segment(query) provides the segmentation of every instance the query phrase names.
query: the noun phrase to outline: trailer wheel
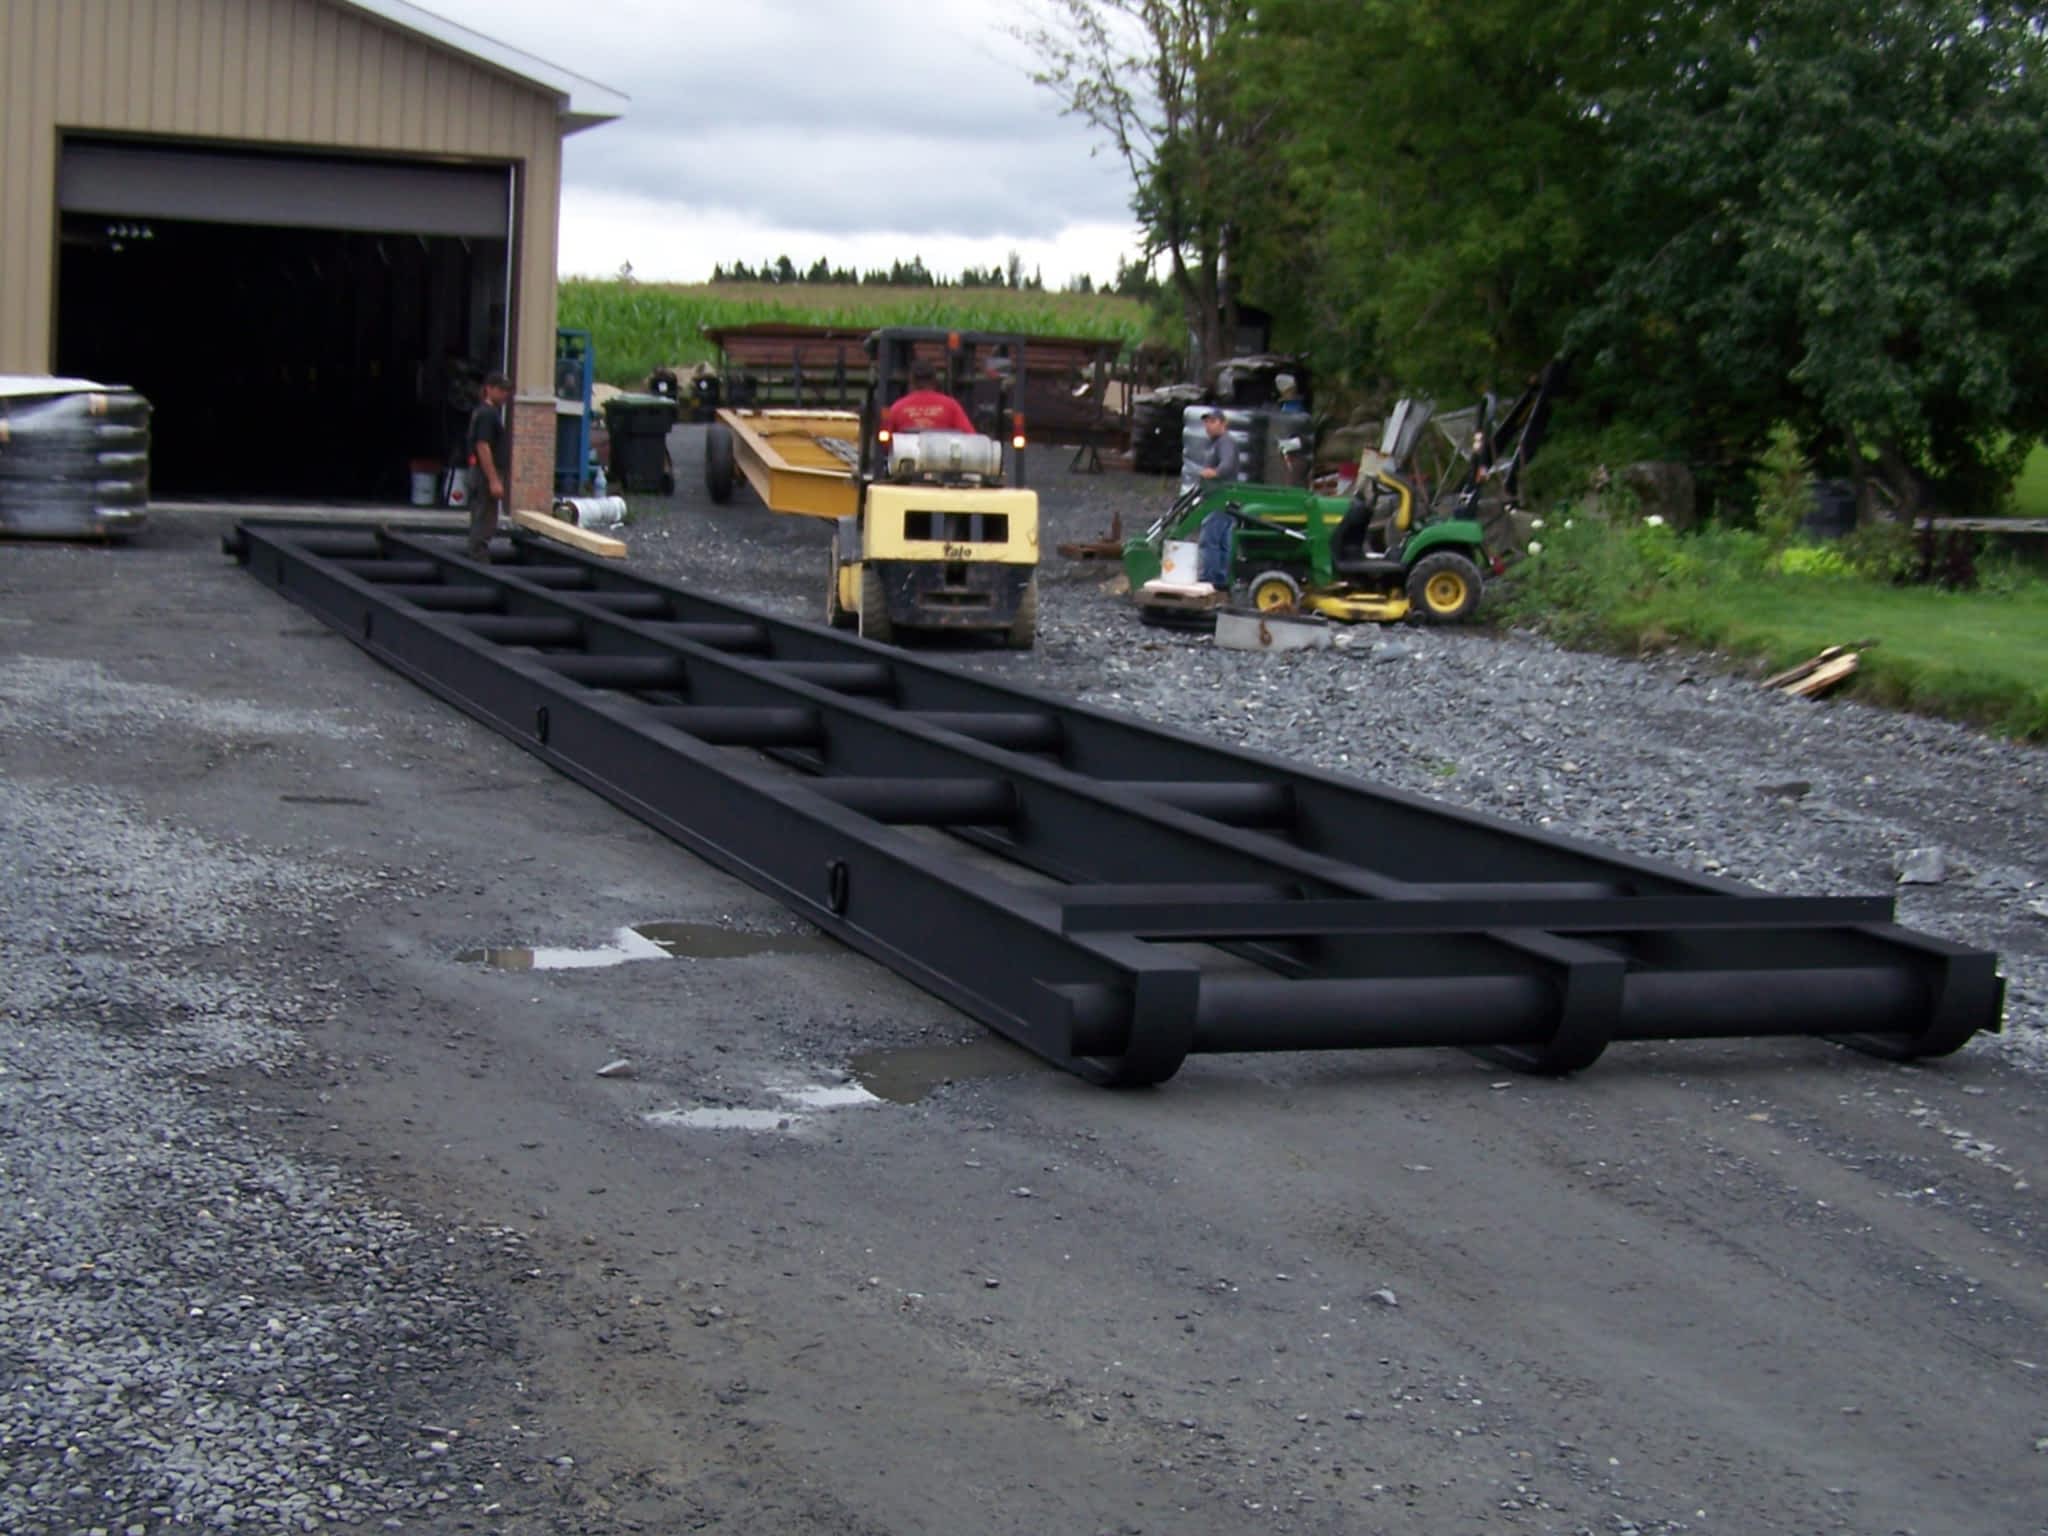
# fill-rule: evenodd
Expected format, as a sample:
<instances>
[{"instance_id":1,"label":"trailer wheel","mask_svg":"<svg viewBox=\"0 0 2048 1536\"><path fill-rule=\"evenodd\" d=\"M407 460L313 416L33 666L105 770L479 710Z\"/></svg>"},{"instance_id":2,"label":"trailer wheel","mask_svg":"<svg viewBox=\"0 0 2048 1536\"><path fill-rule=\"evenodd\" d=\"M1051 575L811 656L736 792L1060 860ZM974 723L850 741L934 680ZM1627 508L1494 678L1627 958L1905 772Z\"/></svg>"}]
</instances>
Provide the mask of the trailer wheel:
<instances>
[{"instance_id":1,"label":"trailer wheel","mask_svg":"<svg viewBox=\"0 0 2048 1536\"><path fill-rule=\"evenodd\" d=\"M1462 555L1451 551L1439 551L1423 557L1409 572L1406 584L1407 594L1415 610L1426 622L1440 624L1457 622L1468 616L1478 606L1482 584L1481 574L1474 562Z\"/></svg>"},{"instance_id":2,"label":"trailer wheel","mask_svg":"<svg viewBox=\"0 0 2048 1536\"><path fill-rule=\"evenodd\" d=\"M831 543L826 602L826 621L831 628L842 629L853 628L859 617L841 602L841 560L839 543L836 534Z\"/></svg>"},{"instance_id":3,"label":"trailer wheel","mask_svg":"<svg viewBox=\"0 0 2048 1536\"><path fill-rule=\"evenodd\" d=\"M858 632L863 638L886 644L893 639L893 626L889 617L882 577L874 562L865 560L861 566L861 599L858 617Z\"/></svg>"},{"instance_id":4,"label":"trailer wheel","mask_svg":"<svg viewBox=\"0 0 2048 1536\"><path fill-rule=\"evenodd\" d=\"M1038 584L1035 571L1029 579L1020 597L1016 613L1007 633L1007 644L1014 649L1025 650L1033 647L1037 628Z\"/></svg>"},{"instance_id":5,"label":"trailer wheel","mask_svg":"<svg viewBox=\"0 0 2048 1536\"><path fill-rule=\"evenodd\" d=\"M714 504L725 505L731 501L734 482L734 453L731 429L715 421L708 429L705 450L705 481L707 490Z\"/></svg>"}]
</instances>

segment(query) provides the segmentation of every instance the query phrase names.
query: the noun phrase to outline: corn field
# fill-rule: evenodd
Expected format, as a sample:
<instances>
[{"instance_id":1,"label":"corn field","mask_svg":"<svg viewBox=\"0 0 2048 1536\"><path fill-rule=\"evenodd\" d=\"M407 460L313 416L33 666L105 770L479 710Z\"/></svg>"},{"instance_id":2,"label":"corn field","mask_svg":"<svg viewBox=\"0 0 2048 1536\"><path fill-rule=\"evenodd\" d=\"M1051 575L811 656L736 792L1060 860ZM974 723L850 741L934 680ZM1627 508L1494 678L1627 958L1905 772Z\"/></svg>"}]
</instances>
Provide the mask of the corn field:
<instances>
[{"instance_id":1,"label":"corn field","mask_svg":"<svg viewBox=\"0 0 2048 1536\"><path fill-rule=\"evenodd\" d=\"M1053 294L995 289L919 288L832 285L720 284L680 285L572 278L559 284L559 324L590 331L598 380L629 387L642 385L654 368L683 366L715 359L715 349L701 334L702 328L771 321L844 326L926 325L1119 340L1131 345L1147 339L1150 317L1141 302L1112 295Z\"/></svg>"}]
</instances>

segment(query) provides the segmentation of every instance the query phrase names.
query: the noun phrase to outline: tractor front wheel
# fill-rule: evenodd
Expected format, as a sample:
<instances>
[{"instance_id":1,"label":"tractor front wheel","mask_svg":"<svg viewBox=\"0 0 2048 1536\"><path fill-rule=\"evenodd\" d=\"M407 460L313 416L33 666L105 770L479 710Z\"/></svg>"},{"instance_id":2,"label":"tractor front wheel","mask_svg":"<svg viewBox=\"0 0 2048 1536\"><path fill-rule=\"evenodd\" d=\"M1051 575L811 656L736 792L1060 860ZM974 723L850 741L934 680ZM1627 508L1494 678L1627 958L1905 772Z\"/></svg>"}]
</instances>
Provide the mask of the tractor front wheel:
<instances>
[{"instance_id":1,"label":"tractor front wheel","mask_svg":"<svg viewBox=\"0 0 2048 1536\"><path fill-rule=\"evenodd\" d=\"M1301 605L1302 588L1294 578L1285 572L1276 570L1262 573L1250 582L1247 595L1251 607L1262 613L1280 613L1296 611Z\"/></svg>"},{"instance_id":2,"label":"tractor front wheel","mask_svg":"<svg viewBox=\"0 0 2048 1536\"><path fill-rule=\"evenodd\" d=\"M1464 555L1449 551L1438 551L1425 556L1412 567L1407 576L1406 591L1415 612L1426 622L1437 624L1455 623L1469 616L1478 605L1482 588L1482 577L1478 566Z\"/></svg>"}]
</instances>

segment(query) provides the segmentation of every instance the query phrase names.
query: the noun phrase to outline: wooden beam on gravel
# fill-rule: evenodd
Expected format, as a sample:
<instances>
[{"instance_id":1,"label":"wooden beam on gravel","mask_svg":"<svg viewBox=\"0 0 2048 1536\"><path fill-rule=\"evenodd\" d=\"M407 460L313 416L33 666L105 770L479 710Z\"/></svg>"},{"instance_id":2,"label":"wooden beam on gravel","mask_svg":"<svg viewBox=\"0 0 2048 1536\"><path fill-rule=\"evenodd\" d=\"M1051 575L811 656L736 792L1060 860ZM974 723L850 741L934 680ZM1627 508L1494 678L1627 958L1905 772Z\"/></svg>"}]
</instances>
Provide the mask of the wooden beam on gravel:
<instances>
[{"instance_id":1,"label":"wooden beam on gravel","mask_svg":"<svg viewBox=\"0 0 2048 1536\"><path fill-rule=\"evenodd\" d=\"M1844 646L1829 646L1814 657L1764 680L1760 686L1767 690L1776 690L1802 697L1814 697L1841 684L1858 670L1860 655Z\"/></svg>"},{"instance_id":2,"label":"wooden beam on gravel","mask_svg":"<svg viewBox=\"0 0 2048 1536\"><path fill-rule=\"evenodd\" d=\"M1846 647L1837 645L1828 647L1814 657L1763 680L1760 687L1766 690L1785 688L1811 674L1825 664L1845 655Z\"/></svg>"},{"instance_id":3,"label":"wooden beam on gravel","mask_svg":"<svg viewBox=\"0 0 2048 1536\"><path fill-rule=\"evenodd\" d=\"M544 513L522 509L510 513L512 523L533 533L602 558L623 559L627 556L627 545L621 540L580 528Z\"/></svg>"}]
</instances>

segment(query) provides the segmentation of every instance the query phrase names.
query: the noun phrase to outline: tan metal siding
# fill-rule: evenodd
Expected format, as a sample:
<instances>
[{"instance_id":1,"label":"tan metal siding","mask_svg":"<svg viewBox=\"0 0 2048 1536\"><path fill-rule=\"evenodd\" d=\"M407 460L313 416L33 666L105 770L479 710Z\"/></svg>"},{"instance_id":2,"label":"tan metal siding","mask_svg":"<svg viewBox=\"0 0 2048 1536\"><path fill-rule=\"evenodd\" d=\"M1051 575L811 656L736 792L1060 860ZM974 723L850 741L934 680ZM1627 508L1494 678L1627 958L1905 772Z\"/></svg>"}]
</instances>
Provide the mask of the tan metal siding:
<instances>
[{"instance_id":1,"label":"tan metal siding","mask_svg":"<svg viewBox=\"0 0 2048 1536\"><path fill-rule=\"evenodd\" d=\"M555 100L548 94L325 0L0 0L0 356L0 371L41 372L52 366L56 167L60 131L130 133L240 144L458 157L519 165L514 379L522 392L552 393L560 129Z\"/></svg>"}]
</instances>

